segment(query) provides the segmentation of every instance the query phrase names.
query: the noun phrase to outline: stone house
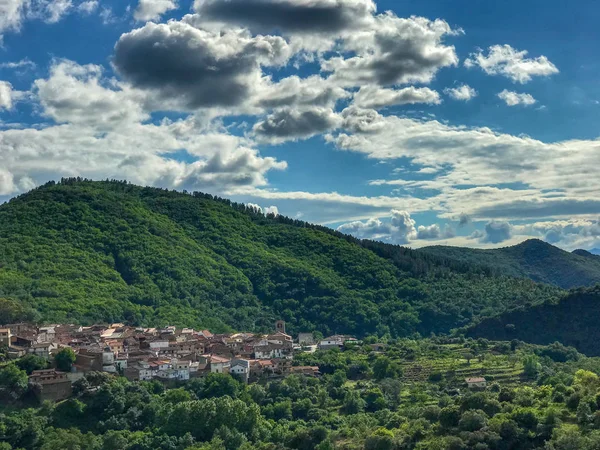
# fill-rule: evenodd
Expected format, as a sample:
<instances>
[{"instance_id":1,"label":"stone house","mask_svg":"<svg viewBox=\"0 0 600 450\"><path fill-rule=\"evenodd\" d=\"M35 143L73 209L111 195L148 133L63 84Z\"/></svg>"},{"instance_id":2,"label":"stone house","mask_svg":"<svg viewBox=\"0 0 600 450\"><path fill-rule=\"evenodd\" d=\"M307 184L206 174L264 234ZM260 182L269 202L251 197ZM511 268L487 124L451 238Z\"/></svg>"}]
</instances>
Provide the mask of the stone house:
<instances>
[{"instance_id":1,"label":"stone house","mask_svg":"<svg viewBox=\"0 0 600 450\"><path fill-rule=\"evenodd\" d=\"M57 371L54 369L34 370L29 378L29 383L33 386L33 390L37 398L40 403L47 400L54 401L59 401L70 397L72 393L72 384L66 373Z\"/></svg>"},{"instance_id":2,"label":"stone house","mask_svg":"<svg viewBox=\"0 0 600 450\"><path fill-rule=\"evenodd\" d=\"M469 389L485 389L487 384L485 378L483 377L473 377L469 378L466 378L465 381Z\"/></svg>"}]
</instances>

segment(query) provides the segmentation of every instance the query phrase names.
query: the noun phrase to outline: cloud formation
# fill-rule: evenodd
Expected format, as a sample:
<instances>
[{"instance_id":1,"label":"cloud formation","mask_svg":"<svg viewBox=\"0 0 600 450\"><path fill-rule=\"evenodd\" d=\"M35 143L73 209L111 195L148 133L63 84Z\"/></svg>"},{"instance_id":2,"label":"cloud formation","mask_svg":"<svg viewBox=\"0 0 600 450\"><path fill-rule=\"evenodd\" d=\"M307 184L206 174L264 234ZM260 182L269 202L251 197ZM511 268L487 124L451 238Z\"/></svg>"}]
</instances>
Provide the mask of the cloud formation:
<instances>
[{"instance_id":1,"label":"cloud formation","mask_svg":"<svg viewBox=\"0 0 600 450\"><path fill-rule=\"evenodd\" d=\"M202 20L226 23L247 27L257 32L266 33L277 31L285 33L314 33L337 34L343 31L361 28L370 20L372 15L376 10L375 3L371 0L227 0L194 0L194 10L201 15Z\"/></svg>"},{"instance_id":2,"label":"cloud formation","mask_svg":"<svg viewBox=\"0 0 600 450\"><path fill-rule=\"evenodd\" d=\"M504 45L496 45L489 47L487 56L485 56L481 50L471 54L469 58L465 60L464 66L468 68L478 66L489 75L500 75L522 84L529 82L535 76L545 77L555 74L559 72L558 68L545 56L540 56L536 58L526 58L528 52L525 50L519 51L506 44Z\"/></svg>"},{"instance_id":3,"label":"cloud formation","mask_svg":"<svg viewBox=\"0 0 600 450\"><path fill-rule=\"evenodd\" d=\"M4 81L0 81L0 110L8 110L12 109L13 101L13 91L11 83Z\"/></svg>"},{"instance_id":4,"label":"cloud formation","mask_svg":"<svg viewBox=\"0 0 600 450\"><path fill-rule=\"evenodd\" d=\"M525 93L519 93L512 91L506 90L506 89L496 95L502 100L509 106L515 106L519 105L528 106L532 105L536 103L536 99L532 95Z\"/></svg>"},{"instance_id":5,"label":"cloud formation","mask_svg":"<svg viewBox=\"0 0 600 450\"><path fill-rule=\"evenodd\" d=\"M178 5L176 0L139 0L138 6L134 12L134 18L139 21L157 20L164 14L169 11L177 9Z\"/></svg>"},{"instance_id":6,"label":"cloud formation","mask_svg":"<svg viewBox=\"0 0 600 450\"><path fill-rule=\"evenodd\" d=\"M372 28L356 31L343 40L342 49L355 55L350 57L341 56L321 60L321 70L330 73L333 80L345 86L357 86L369 84L384 86L411 83L429 83L440 68L458 65L458 59L454 47L442 44L444 37L458 34L444 20L433 21L420 17L400 18L391 13L381 15L375 16Z\"/></svg>"},{"instance_id":7,"label":"cloud formation","mask_svg":"<svg viewBox=\"0 0 600 450\"><path fill-rule=\"evenodd\" d=\"M496 244L501 243L508 240L512 237L512 227L510 223L503 221L489 221L485 226L484 231L482 235L476 234L475 236L479 237L479 241L483 243L489 243Z\"/></svg>"},{"instance_id":8,"label":"cloud formation","mask_svg":"<svg viewBox=\"0 0 600 450\"><path fill-rule=\"evenodd\" d=\"M477 91L473 88L465 84L459 86L454 88L448 88L444 89L444 93L449 96L454 100L463 101L467 102L478 95Z\"/></svg>"},{"instance_id":9,"label":"cloud formation","mask_svg":"<svg viewBox=\"0 0 600 450\"><path fill-rule=\"evenodd\" d=\"M286 62L291 54L286 40L276 36L251 36L247 31L231 30L220 33L198 29L184 22L171 21L167 24L148 23L143 27L132 31L121 36L115 47L114 66L121 75L136 88L148 90L167 103L174 102L182 109L194 109L202 107L226 107L242 105L253 94L253 88L261 83L262 73L261 66L277 66Z\"/></svg>"},{"instance_id":10,"label":"cloud formation","mask_svg":"<svg viewBox=\"0 0 600 450\"><path fill-rule=\"evenodd\" d=\"M268 115L264 120L254 124L253 131L259 141L271 143L280 143L288 140L305 139L338 127L341 123L341 119L332 109L316 107L303 110L287 108L277 110L272 114Z\"/></svg>"},{"instance_id":11,"label":"cloud formation","mask_svg":"<svg viewBox=\"0 0 600 450\"><path fill-rule=\"evenodd\" d=\"M354 96L354 100L353 104L362 108L367 108L378 109L389 106L421 103L428 104L437 104L441 103L440 97L438 93L428 88L415 88L413 86L401 89L388 89L370 85L361 87L359 91Z\"/></svg>"}]
</instances>

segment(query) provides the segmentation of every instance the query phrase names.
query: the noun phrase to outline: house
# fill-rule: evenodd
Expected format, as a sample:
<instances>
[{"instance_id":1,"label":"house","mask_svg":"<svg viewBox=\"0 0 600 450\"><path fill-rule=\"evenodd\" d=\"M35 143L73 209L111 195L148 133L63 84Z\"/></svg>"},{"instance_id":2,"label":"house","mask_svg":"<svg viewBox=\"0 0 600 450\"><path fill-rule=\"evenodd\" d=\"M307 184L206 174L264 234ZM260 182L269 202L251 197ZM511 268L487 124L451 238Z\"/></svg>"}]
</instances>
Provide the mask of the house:
<instances>
[{"instance_id":1,"label":"house","mask_svg":"<svg viewBox=\"0 0 600 450\"><path fill-rule=\"evenodd\" d=\"M48 369L44 370L34 370L29 378L29 383L33 386L33 390L40 403L47 400L54 401L59 401L70 397L72 393L72 384L65 372L60 372L53 369Z\"/></svg>"},{"instance_id":2,"label":"house","mask_svg":"<svg viewBox=\"0 0 600 450\"><path fill-rule=\"evenodd\" d=\"M9 347L11 344L11 330L8 328L0 328L0 347Z\"/></svg>"},{"instance_id":3,"label":"house","mask_svg":"<svg viewBox=\"0 0 600 450\"><path fill-rule=\"evenodd\" d=\"M250 360L250 379L256 380L262 377L267 376L272 376L274 372L275 364L270 360Z\"/></svg>"},{"instance_id":4,"label":"house","mask_svg":"<svg viewBox=\"0 0 600 450\"><path fill-rule=\"evenodd\" d=\"M298 338L298 343L302 346L309 346L314 344L314 338L312 333L299 333Z\"/></svg>"},{"instance_id":5,"label":"house","mask_svg":"<svg viewBox=\"0 0 600 450\"><path fill-rule=\"evenodd\" d=\"M147 381L152 379L152 372L150 366L147 362L139 361L124 369L124 376L130 381Z\"/></svg>"},{"instance_id":6,"label":"house","mask_svg":"<svg viewBox=\"0 0 600 450\"><path fill-rule=\"evenodd\" d=\"M230 369L230 374L234 375L242 380L247 383L249 379L250 373L250 361L245 359L236 359L232 361Z\"/></svg>"},{"instance_id":7,"label":"house","mask_svg":"<svg viewBox=\"0 0 600 450\"><path fill-rule=\"evenodd\" d=\"M29 347L29 352L37 356L45 359L49 359L51 350L53 350L57 348L56 344L49 342L45 342L39 343L32 344L30 348Z\"/></svg>"},{"instance_id":8,"label":"house","mask_svg":"<svg viewBox=\"0 0 600 450\"><path fill-rule=\"evenodd\" d=\"M41 343L47 343L54 342L56 337L55 326L49 326L45 327L40 327L38 330L37 337L37 341Z\"/></svg>"},{"instance_id":9,"label":"house","mask_svg":"<svg viewBox=\"0 0 600 450\"><path fill-rule=\"evenodd\" d=\"M486 379L482 377L472 377L470 378L466 378L465 381L467 384L468 388L473 389L485 389L486 387Z\"/></svg>"},{"instance_id":10,"label":"house","mask_svg":"<svg viewBox=\"0 0 600 450\"><path fill-rule=\"evenodd\" d=\"M283 358L290 354L290 349L285 348L283 344L278 344L270 343L266 345L261 345L254 347L254 357L257 359L264 359Z\"/></svg>"},{"instance_id":11,"label":"house","mask_svg":"<svg viewBox=\"0 0 600 450\"><path fill-rule=\"evenodd\" d=\"M184 381L190 379L190 373L191 361L187 360L178 360L173 362L173 368L176 372L176 379Z\"/></svg>"},{"instance_id":12,"label":"house","mask_svg":"<svg viewBox=\"0 0 600 450\"><path fill-rule=\"evenodd\" d=\"M231 361L229 358L219 357L221 356L212 355L210 358L210 369L211 373L228 373L231 366Z\"/></svg>"},{"instance_id":13,"label":"house","mask_svg":"<svg viewBox=\"0 0 600 450\"><path fill-rule=\"evenodd\" d=\"M327 350L335 348L342 348L346 339L345 336L339 335L335 335L323 339L319 342L318 346L320 350Z\"/></svg>"}]
</instances>

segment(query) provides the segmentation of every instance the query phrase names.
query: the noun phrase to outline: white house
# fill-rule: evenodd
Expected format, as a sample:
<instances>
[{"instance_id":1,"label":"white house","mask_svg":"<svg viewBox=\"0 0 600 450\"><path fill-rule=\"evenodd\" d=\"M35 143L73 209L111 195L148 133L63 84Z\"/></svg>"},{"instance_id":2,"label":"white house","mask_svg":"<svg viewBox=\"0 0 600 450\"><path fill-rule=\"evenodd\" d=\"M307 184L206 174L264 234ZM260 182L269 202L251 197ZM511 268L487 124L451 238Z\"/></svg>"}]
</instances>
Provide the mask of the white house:
<instances>
[{"instance_id":1,"label":"white house","mask_svg":"<svg viewBox=\"0 0 600 450\"><path fill-rule=\"evenodd\" d=\"M474 388L477 389L485 389L486 387L486 379L482 377L473 377L469 378L466 378L465 381L470 389Z\"/></svg>"},{"instance_id":2,"label":"white house","mask_svg":"<svg viewBox=\"0 0 600 450\"><path fill-rule=\"evenodd\" d=\"M169 346L169 341L167 340L154 340L156 341L151 341L149 344L150 348L155 350L163 348L168 348Z\"/></svg>"},{"instance_id":3,"label":"white house","mask_svg":"<svg viewBox=\"0 0 600 450\"><path fill-rule=\"evenodd\" d=\"M173 367L175 370L177 374L177 379L182 380L189 380L190 376L190 371L191 361L187 360L183 360L179 361L173 362Z\"/></svg>"},{"instance_id":4,"label":"white house","mask_svg":"<svg viewBox=\"0 0 600 450\"><path fill-rule=\"evenodd\" d=\"M210 367L211 373L228 373L231 366L231 360L227 358L216 356L210 356Z\"/></svg>"},{"instance_id":5,"label":"white house","mask_svg":"<svg viewBox=\"0 0 600 450\"><path fill-rule=\"evenodd\" d=\"M321 340L318 345L319 349L324 350L335 348L341 348L345 341L345 337L340 335L334 335Z\"/></svg>"},{"instance_id":6,"label":"white house","mask_svg":"<svg viewBox=\"0 0 600 450\"><path fill-rule=\"evenodd\" d=\"M245 359L237 359L232 362L230 369L230 373L237 376L245 382L247 383L249 379L250 367L250 361Z\"/></svg>"}]
</instances>

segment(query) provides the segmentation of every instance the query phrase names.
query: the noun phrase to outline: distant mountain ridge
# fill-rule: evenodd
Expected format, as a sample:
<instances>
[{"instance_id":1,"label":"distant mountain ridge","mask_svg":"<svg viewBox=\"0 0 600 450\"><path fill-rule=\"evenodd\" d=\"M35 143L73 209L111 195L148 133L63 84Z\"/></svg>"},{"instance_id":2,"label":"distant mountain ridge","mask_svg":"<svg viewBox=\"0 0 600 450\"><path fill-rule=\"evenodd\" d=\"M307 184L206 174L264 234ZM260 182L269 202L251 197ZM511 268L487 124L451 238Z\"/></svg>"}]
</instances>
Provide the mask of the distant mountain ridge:
<instances>
[{"instance_id":1,"label":"distant mountain ridge","mask_svg":"<svg viewBox=\"0 0 600 450\"><path fill-rule=\"evenodd\" d=\"M600 282L600 258L588 252L582 251L568 252L537 239L531 239L515 246L497 249L486 250L443 246L435 246L423 248L417 251L443 257L475 266L479 265L490 268L495 274L516 277L525 277L537 282L546 283L566 289L585 286L592 286Z\"/></svg>"}]
</instances>

